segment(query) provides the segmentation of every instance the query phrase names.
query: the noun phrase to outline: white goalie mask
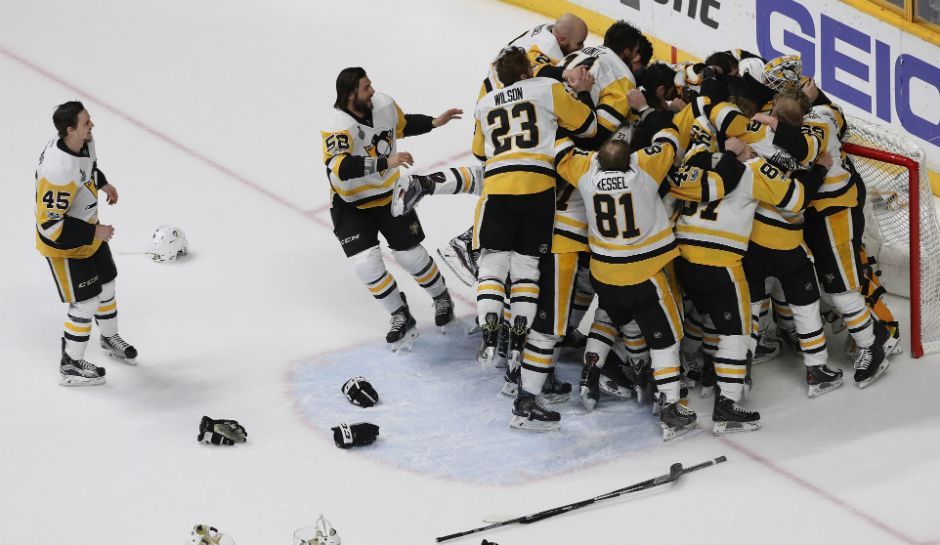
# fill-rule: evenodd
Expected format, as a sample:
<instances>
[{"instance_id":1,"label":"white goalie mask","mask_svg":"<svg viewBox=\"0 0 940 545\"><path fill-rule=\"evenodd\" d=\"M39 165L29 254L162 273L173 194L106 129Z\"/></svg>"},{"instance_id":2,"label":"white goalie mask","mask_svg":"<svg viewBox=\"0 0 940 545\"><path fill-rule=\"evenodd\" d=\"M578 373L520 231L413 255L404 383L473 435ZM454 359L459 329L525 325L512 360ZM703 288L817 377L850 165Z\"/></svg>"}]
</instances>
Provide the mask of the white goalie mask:
<instances>
[{"instance_id":1,"label":"white goalie mask","mask_svg":"<svg viewBox=\"0 0 940 545\"><path fill-rule=\"evenodd\" d=\"M221 532L215 527L205 524L197 524L191 531L188 543L192 545L234 545L234 539L227 535Z\"/></svg>"},{"instance_id":2,"label":"white goalie mask","mask_svg":"<svg viewBox=\"0 0 940 545\"><path fill-rule=\"evenodd\" d=\"M336 531L325 517L321 514L316 521L315 526L301 528L294 532L294 545L341 545L342 541Z\"/></svg>"},{"instance_id":3,"label":"white goalie mask","mask_svg":"<svg viewBox=\"0 0 940 545\"><path fill-rule=\"evenodd\" d=\"M153 234L148 252L153 261L161 263L173 261L179 257L187 254L188 244L187 240L182 230L177 227L164 225L157 228Z\"/></svg>"}]
</instances>

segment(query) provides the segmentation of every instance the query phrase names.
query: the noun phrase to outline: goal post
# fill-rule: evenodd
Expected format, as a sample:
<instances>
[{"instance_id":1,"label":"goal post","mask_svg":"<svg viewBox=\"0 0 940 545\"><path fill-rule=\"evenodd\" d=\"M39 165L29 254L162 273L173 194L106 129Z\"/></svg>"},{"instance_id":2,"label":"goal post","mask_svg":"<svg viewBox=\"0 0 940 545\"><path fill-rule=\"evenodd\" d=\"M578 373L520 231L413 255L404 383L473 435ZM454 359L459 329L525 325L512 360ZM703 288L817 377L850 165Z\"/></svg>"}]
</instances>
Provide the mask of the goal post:
<instances>
[{"instance_id":1,"label":"goal post","mask_svg":"<svg viewBox=\"0 0 940 545\"><path fill-rule=\"evenodd\" d=\"M843 149L850 156L865 185L867 196L865 207L866 226L864 240L867 251L876 258L881 274L881 281L887 292L910 298L910 333L912 356L918 358L927 353L940 351L940 226L927 177L925 155L922 149L909 138L884 127L851 116L847 121L850 127L844 139Z\"/></svg>"}]
</instances>

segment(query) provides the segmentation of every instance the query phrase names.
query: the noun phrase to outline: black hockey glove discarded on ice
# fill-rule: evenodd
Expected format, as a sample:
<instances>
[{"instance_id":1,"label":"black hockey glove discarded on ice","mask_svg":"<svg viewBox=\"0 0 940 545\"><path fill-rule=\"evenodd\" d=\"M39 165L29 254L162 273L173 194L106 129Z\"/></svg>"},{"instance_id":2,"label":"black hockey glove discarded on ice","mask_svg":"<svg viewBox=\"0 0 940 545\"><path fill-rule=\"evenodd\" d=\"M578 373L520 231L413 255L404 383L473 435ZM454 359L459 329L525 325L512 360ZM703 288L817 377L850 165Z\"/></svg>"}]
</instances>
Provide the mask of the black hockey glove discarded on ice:
<instances>
[{"instance_id":1,"label":"black hockey glove discarded on ice","mask_svg":"<svg viewBox=\"0 0 940 545\"><path fill-rule=\"evenodd\" d=\"M377 403L379 399L378 394L368 380L361 376L357 376L350 379L342 386L341 390L349 401L354 404L366 408L371 407Z\"/></svg>"},{"instance_id":2,"label":"black hockey glove discarded on ice","mask_svg":"<svg viewBox=\"0 0 940 545\"><path fill-rule=\"evenodd\" d=\"M207 416L203 416L199 428L199 434L196 439L203 443L209 444L230 446L236 443L244 443L247 439L247 433L244 427L239 424L236 420L226 419L215 420Z\"/></svg>"},{"instance_id":3,"label":"black hockey glove discarded on ice","mask_svg":"<svg viewBox=\"0 0 940 545\"><path fill-rule=\"evenodd\" d=\"M352 424L342 423L332 428L335 445L341 448L346 449L351 447L367 445L373 443L379 434L379 427L373 424L364 422Z\"/></svg>"}]
</instances>

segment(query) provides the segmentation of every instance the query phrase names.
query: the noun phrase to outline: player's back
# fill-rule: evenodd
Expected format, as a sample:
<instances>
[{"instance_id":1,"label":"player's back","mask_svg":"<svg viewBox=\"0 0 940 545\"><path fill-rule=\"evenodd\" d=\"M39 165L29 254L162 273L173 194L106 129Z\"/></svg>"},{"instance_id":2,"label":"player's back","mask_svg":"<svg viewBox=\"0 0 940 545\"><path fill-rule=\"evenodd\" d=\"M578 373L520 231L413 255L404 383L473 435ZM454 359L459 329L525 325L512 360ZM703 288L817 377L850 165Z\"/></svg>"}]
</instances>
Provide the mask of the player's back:
<instances>
[{"instance_id":1,"label":"player's back","mask_svg":"<svg viewBox=\"0 0 940 545\"><path fill-rule=\"evenodd\" d=\"M554 146L558 127L562 126L576 132L593 132L596 126L595 117L589 107L570 96L562 84L551 79L535 77L521 80L504 88L492 91L479 100L475 114L477 124L473 147L474 154L485 162L483 194L533 194L555 187L555 173L553 161Z\"/></svg>"},{"instance_id":2,"label":"player's back","mask_svg":"<svg viewBox=\"0 0 940 545\"><path fill-rule=\"evenodd\" d=\"M566 56L559 66L568 69L584 66L595 79L591 92L592 99L597 106L599 123L612 132L626 122L630 112L627 95L630 90L637 87L634 75L621 58L612 50L604 46L588 46Z\"/></svg>"},{"instance_id":3,"label":"player's back","mask_svg":"<svg viewBox=\"0 0 940 545\"><path fill-rule=\"evenodd\" d=\"M564 55L553 33L553 24L546 23L537 26L516 37L506 47L519 47L524 49L533 69L533 73L537 74L541 67L554 65L562 59ZM499 79L495 69L495 62L492 62L480 92L479 97L483 96L487 93L503 88L504 84Z\"/></svg>"}]
</instances>

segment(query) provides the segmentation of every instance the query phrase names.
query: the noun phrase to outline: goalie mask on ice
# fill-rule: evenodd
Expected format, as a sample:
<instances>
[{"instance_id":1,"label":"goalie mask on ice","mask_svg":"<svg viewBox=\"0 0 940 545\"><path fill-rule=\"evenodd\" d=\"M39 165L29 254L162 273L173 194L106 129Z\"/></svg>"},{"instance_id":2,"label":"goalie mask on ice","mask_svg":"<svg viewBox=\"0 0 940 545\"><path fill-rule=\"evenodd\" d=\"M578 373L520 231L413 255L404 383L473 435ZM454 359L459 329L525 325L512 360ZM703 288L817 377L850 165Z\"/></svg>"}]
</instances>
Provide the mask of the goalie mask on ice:
<instances>
[{"instance_id":1,"label":"goalie mask on ice","mask_svg":"<svg viewBox=\"0 0 940 545\"><path fill-rule=\"evenodd\" d=\"M157 228L152 237L148 253L155 262L163 263L173 261L182 256L187 255L188 244L187 240L182 230L177 227L164 225Z\"/></svg>"}]
</instances>

